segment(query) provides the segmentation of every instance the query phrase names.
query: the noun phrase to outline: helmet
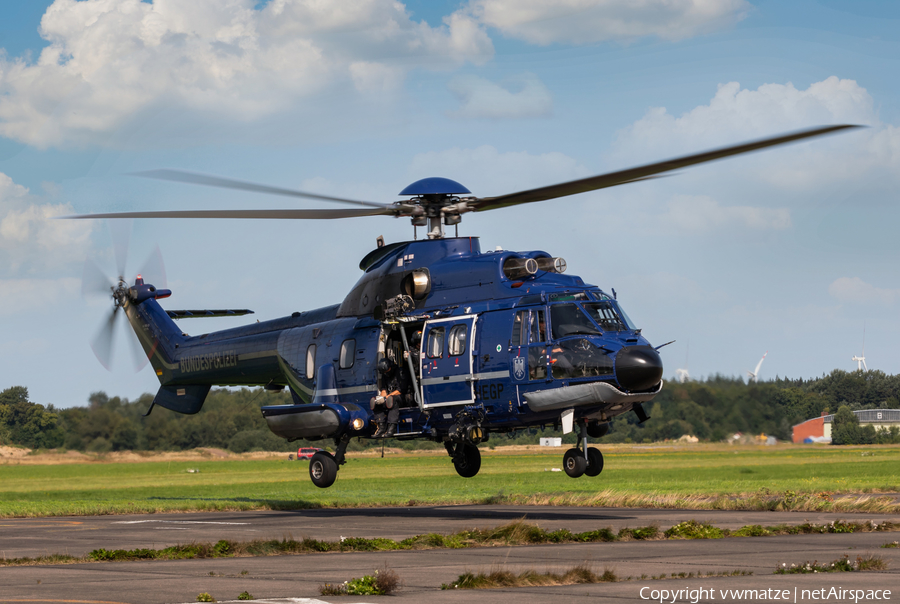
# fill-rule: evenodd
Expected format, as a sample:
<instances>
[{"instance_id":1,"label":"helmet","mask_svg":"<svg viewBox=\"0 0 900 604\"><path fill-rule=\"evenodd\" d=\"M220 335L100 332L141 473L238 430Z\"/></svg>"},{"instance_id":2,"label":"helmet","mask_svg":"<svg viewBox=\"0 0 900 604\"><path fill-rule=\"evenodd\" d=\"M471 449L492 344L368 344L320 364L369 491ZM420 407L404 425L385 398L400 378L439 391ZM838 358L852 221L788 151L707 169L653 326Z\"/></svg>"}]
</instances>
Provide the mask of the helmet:
<instances>
[{"instance_id":1,"label":"helmet","mask_svg":"<svg viewBox=\"0 0 900 604\"><path fill-rule=\"evenodd\" d=\"M393 368L393 364L390 360L384 357L378 361L377 366L377 370L382 373L389 373Z\"/></svg>"},{"instance_id":2,"label":"helmet","mask_svg":"<svg viewBox=\"0 0 900 604\"><path fill-rule=\"evenodd\" d=\"M422 338L422 334L421 330L417 330L412 334L411 339L411 343L414 344L418 344L420 343Z\"/></svg>"}]
</instances>

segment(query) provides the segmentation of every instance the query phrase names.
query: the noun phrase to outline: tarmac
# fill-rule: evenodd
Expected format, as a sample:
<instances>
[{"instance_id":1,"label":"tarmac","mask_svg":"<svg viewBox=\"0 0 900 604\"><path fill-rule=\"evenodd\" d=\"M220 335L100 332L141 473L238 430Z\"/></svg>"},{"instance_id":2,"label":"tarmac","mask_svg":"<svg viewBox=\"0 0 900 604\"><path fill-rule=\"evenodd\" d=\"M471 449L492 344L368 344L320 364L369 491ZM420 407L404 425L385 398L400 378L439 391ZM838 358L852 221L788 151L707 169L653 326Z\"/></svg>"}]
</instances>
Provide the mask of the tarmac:
<instances>
[{"instance_id":1,"label":"tarmac","mask_svg":"<svg viewBox=\"0 0 900 604\"><path fill-rule=\"evenodd\" d=\"M900 549L882 549L883 544L897 540L900 533L858 533L699 540L676 540L407 551L344 553L192 560L0 567L0 602L180 603L196 601L198 593L207 592L220 601L235 600L243 590L265 601L322 602L489 602L494 604L555 601L674 602L770 601L775 598L797 602L855 601L833 596L813 598L812 589L831 589L891 590L878 601L900 601ZM746 524L824 523L836 520L897 520L885 514L843 514L503 506L441 506L437 507L336 509L276 512L172 514L0 520L0 551L6 558L61 553L79 556L95 548L126 549L190 543L306 536L334 541L348 536L401 538L429 532L450 533L463 528L497 526L522 517L546 529L566 528L574 532L610 527L614 530L657 524L662 530L684 520L706 521L722 528L737 528ZM464 573L505 569L516 572L527 570L560 572L583 563L600 572L609 568L621 579L616 583L481 590L440 590ZM400 576L403 587L392 597L327 597L319 595L323 583L340 583L387 566ZM827 561L870 553L890 563L888 571L774 576L776 565ZM699 578L695 575L736 571L753 575ZM651 579L674 573L694 573L694 578ZM755 590L737 595L727 590Z\"/></svg>"}]
</instances>

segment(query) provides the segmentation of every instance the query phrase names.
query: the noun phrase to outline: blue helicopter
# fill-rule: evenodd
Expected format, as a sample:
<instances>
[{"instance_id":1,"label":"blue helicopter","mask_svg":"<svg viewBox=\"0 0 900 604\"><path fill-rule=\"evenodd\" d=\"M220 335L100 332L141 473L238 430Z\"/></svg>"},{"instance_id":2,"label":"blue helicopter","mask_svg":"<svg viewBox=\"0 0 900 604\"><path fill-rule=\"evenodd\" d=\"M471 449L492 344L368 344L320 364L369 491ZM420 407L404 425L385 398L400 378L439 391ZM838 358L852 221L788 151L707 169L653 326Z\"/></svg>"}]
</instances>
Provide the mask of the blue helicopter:
<instances>
[{"instance_id":1,"label":"blue helicopter","mask_svg":"<svg viewBox=\"0 0 900 604\"><path fill-rule=\"evenodd\" d=\"M605 436L614 417L632 411L640 422L649 419L643 406L662 390L663 365L658 350L648 342L613 295L566 272L566 260L542 251L481 250L478 238L449 236L443 227L459 225L463 214L541 201L634 182L688 166L856 127L837 125L812 129L560 184L494 197L478 198L457 181L431 177L413 183L400 192L404 199L391 204L345 199L173 170L158 170L141 174L159 179L340 202L357 206L351 209L224 210L135 212L80 215L68 218L167 218L332 219L365 216L409 217L414 228L427 227L427 238L378 246L359 262L363 275L341 303L280 318L196 336L185 335L174 320L200 316L239 316L252 312L246 309L200 310L164 310L157 301L172 294L138 277L130 286L122 275L110 285L114 310L92 346L102 362L108 366L112 330L121 309L129 321L161 384L147 414L157 405L182 414L199 413L212 386L254 386L276 391L288 388L294 403L261 408L270 430L284 439L333 440L335 452L318 451L309 462L310 479L319 488L333 485L351 438L427 439L444 444L460 477L475 477L482 463L477 445L494 435L548 425L567 433L578 431L578 445L564 452L563 469L572 478L600 475L604 456L587 441Z\"/></svg>"}]
</instances>

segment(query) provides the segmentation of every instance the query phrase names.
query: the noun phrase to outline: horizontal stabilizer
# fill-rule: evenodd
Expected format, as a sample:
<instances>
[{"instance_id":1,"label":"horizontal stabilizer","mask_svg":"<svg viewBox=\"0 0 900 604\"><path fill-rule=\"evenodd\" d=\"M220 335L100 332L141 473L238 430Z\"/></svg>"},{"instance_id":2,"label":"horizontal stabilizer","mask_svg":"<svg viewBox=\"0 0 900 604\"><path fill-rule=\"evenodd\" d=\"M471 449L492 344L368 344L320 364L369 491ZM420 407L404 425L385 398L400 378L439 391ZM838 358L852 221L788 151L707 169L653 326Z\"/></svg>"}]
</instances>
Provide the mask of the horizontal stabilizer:
<instances>
[{"instance_id":1,"label":"horizontal stabilizer","mask_svg":"<svg viewBox=\"0 0 900 604\"><path fill-rule=\"evenodd\" d=\"M254 311L247 309L215 309L211 310L166 310L167 315L174 320L186 318L205 317L216 317L239 316L250 314L254 314Z\"/></svg>"},{"instance_id":2,"label":"horizontal stabilizer","mask_svg":"<svg viewBox=\"0 0 900 604\"><path fill-rule=\"evenodd\" d=\"M211 387L210 385L185 385L181 386L162 386L154 399L153 404L158 405L176 412L184 414L194 414L199 412L208 394Z\"/></svg>"}]
</instances>

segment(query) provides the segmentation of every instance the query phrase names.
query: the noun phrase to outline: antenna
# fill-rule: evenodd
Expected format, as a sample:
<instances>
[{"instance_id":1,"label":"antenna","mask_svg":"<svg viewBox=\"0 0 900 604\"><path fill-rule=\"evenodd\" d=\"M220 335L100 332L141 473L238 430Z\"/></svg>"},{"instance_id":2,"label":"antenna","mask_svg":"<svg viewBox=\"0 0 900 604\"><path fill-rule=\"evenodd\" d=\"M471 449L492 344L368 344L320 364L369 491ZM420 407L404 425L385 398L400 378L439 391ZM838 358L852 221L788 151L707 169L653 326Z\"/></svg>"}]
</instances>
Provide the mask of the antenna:
<instances>
[{"instance_id":1,"label":"antenna","mask_svg":"<svg viewBox=\"0 0 900 604\"><path fill-rule=\"evenodd\" d=\"M754 371L747 371L748 376L750 381L754 382L754 383L758 382L758 376L761 366L767 355L768 351L767 350L756 366Z\"/></svg>"}]
</instances>

